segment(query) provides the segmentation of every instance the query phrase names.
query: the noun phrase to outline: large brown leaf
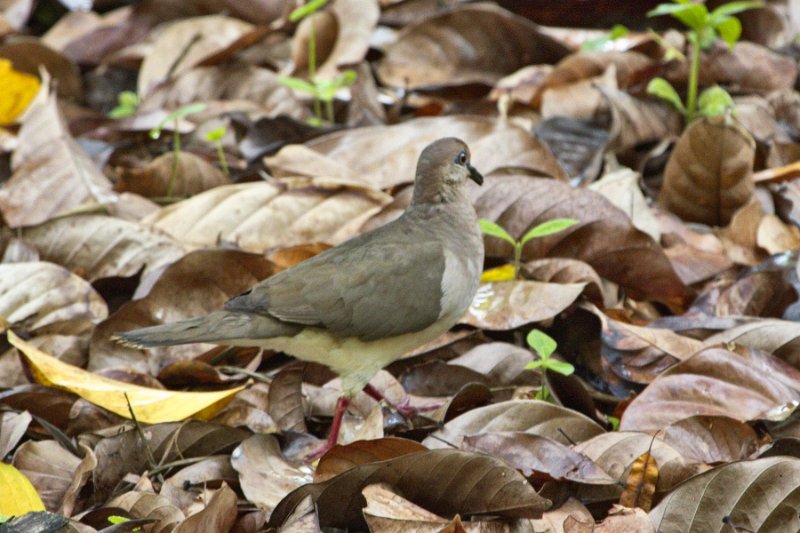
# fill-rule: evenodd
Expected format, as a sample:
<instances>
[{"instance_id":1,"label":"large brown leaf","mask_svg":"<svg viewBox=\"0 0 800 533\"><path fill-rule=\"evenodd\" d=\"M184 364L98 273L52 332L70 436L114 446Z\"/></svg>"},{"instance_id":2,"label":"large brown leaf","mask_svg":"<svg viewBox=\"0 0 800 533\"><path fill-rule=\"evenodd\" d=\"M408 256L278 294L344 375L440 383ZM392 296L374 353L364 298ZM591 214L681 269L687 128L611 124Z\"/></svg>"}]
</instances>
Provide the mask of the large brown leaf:
<instances>
[{"instance_id":1,"label":"large brown leaf","mask_svg":"<svg viewBox=\"0 0 800 533\"><path fill-rule=\"evenodd\" d=\"M307 150L299 151L291 145L284 148L273 157L264 160L276 177L301 175L326 177L332 175L362 182L376 188L385 189L413 181L418 156L426 145L441 137L452 136L460 138L470 146L472 164L485 175L504 168L539 176L550 176L567 181L567 176L547 147L521 128L495 119L463 115L419 118L390 126L374 126L338 131L310 140L305 146L326 157L310 158Z\"/></svg>"},{"instance_id":2,"label":"large brown leaf","mask_svg":"<svg viewBox=\"0 0 800 533\"><path fill-rule=\"evenodd\" d=\"M210 247L222 240L236 243L242 249L258 253L274 247L296 245L319 241L336 244L353 236L366 219L390 202L390 197L374 189L327 180L298 179L287 182L265 182L237 184L218 187L167 207L144 219L143 223L168 233L180 241L194 247Z\"/></svg>"},{"instance_id":3,"label":"large brown leaf","mask_svg":"<svg viewBox=\"0 0 800 533\"><path fill-rule=\"evenodd\" d=\"M681 136L670 157L664 175L664 181L659 197L659 205L688 221L723 226L729 223L734 213L749 202L755 189L752 177L755 149L754 142L748 133L727 116L698 119L690 124Z\"/></svg>"},{"instance_id":4,"label":"large brown leaf","mask_svg":"<svg viewBox=\"0 0 800 533\"><path fill-rule=\"evenodd\" d=\"M669 532L684 532L691 531L720 532L728 530L769 532L774 533L800 531L800 460L792 457L772 457L750 461L744 461L724 465L695 477L686 482L667 495L650 513L650 519L658 531Z\"/></svg>"},{"instance_id":5,"label":"large brown leaf","mask_svg":"<svg viewBox=\"0 0 800 533\"><path fill-rule=\"evenodd\" d=\"M38 95L25 113L19 135L19 144L12 158L13 175L0 190L0 212L11 227L38 224L87 202L110 203L115 197L109 181L72 137L60 109L55 95L51 93L46 79Z\"/></svg>"},{"instance_id":6,"label":"large brown leaf","mask_svg":"<svg viewBox=\"0 0 800 533\"><path fill-rule=\"evenodd\" d=\"M482 454L446 449L414 453L383 461L358 466L324 482L305 485L292 492L278 505L270 518L270 527L279 527L304 498L310 495L317 506L320 527L364 527L362 507L366 504L360 491L369 484L388 483L407 499L434 513L449 516L456 514L493 514L510 517L538 517L551 505L550 501L539 496L530 484L517 472L498 459Z\"/></svg>"},{"instance_id":7,"label":"large brown leaf","mask_svg":"<svg viewBox=\"0 0 800 533\"><path fill-rule=\"evenodd\" d=\"M622 416L620 429L644 431L661 429L672 423L692 415L720 415L743 421L748 421L766 417L772 412L800 403L800 372L772 355L755 350L743 349L738 353L718 347L709 347L667 370L646 387L643 392L632 401Z\"/></svg>"},{"instance_id":8,"label":"large brown leaf","mask_svg":"<svg viewBox=\"0 0 800 533\"><path fill-rule=\"evenodd\" d=\"M442 429L429 436L423 443L430 448L444 448L450 446L459 447L466 435L480 433L504 431L521 431L550 438L562 444L569 444L586 440L604 432L603 428L587 417L575 411L546 402L533 400L514 400L494 404L471 410L447 422Z\"/></svg>"},{"instance_id":9,"label":"large brown leaf","mask_svg":"<svg viewBox=\"0 0 800 533\"><path fill-rule=\"evenodd\" d=\"M378 69L378 75L384 83L398 87L422 88L443 85L463 85L473 83L492 85L502 77L530 64L555 62L566 54L566 50L558 43L541 33L535 24L491 4L459 6L406 27L400 34L397 41L388 47Z\"/></svg>"},{"instance_id":10,"label":"large brown leaf","mask_svg":"<svg viewBox=\"0 0 800 533\"><path fill-rule=\"evenodd\" d=\"M90 282L101 278L118 276L123 277L131 276L142 270L146 274L178 259L184 255L183 247L168 235L140 224L102 215L77 215L56 219L22 230L21 237L36 248L43 260L59 264L79 274ZM10 232L3 235L8 238Z\"/></svg>"},{"instance_id":11,"label":"large brown leaf","mask_svg":"<svg viewBox=\"0 0 800 533\"><path fill-rule=\"evenodd\" d=\"M11 325L29 334L59 333L64 334L75 334L86 333L92 328L94 323L105 318L108 313L106 303L88 282L58 265L45 262L0 264L0 315Z\"/></svg>"},{"instance_id":12,"label":"large brown leaf","mask_svg":"<svg viewBox=\"0 0 800 533\"><path fill-rule=\"evenodd\" d=\"M653 299L668 303L679 303L684 297L685 287L675 273L662 249L651 237L635 228L628 217L601 195L585 189L573 189L566 184L550 179L539 179L526 176L513 175L487 178L483 186L472 190L475 206L479 216L497 222L517 238L536 225L551 219L566 217L579 220L580 224L554 235L529 241L523 251L523 259L530 259L546 256L558 256L579 259L591 265L599 274L627 288L633 297ZM512 246L501 239L486 237L485 242L487 256L513 258Z\"/></svg>"},{"instance_id":13,"label":"large brown leaf","mask_svg":"<svg viewBox=\"0 0 800 533\"><path fill-rule=\"evenodd\" d=\"M132 192L148 197L155 197L171 195L180 197L193 195L212 188L225 185L231 182L230 177L204 159L190 152L182 152L176 161L174 152L168 152L152 160L145 168L121 169L120 174L120 180L116 186L116 190Z\"/></svg>"}]
</instances>

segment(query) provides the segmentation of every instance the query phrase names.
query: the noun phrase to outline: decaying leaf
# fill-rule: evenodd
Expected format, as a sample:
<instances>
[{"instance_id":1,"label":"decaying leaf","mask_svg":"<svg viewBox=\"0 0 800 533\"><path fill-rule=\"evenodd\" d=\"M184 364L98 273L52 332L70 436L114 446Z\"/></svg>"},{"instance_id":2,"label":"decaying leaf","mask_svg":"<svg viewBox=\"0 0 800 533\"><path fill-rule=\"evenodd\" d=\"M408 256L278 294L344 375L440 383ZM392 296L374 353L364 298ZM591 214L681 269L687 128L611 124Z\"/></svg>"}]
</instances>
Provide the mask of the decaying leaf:
<instances>
[{"instance_id":1,"label":"decaying leaf","mask_svg":"<svg viewBox=\"0 0 800 533\"><path fill-rule=\"evenodd\" d=\"M649 450L637 458L632 465L626 480L626 485L620 500L620 505L627 507L638 507L648 512L651 509L659 475L659 470L655 459Z\"/></svg>"},{"instance_id":2,"label":"decaying leaf","mask_svg":"<svg viewBox=\"0 0 800 533\"><path fill-rule=\"evenodd\" d=\"M750 135L729 116L699 119L688 126L675 147L665 170L664 181L658 201L666 209L678 215L684 220L722 226L728 224L735 211L749 202L753 194L754 186L752 174L755 145Z\"/></svg>"}]
</instances>

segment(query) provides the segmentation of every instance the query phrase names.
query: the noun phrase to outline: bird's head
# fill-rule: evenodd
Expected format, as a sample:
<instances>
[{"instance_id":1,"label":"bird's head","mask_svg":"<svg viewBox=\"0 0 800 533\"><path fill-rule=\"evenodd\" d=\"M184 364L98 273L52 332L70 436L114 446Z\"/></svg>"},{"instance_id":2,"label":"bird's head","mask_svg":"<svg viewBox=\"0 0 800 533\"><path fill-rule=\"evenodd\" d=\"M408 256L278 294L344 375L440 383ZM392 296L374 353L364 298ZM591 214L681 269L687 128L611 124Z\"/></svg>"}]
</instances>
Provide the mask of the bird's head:
<instances>
[{"instance_id":1,"label":"bird's head","mask_svg":"<svg viewBox=\"0 0 800 533\"><path fill-rule=\"evenodd\" d=\"M417 166L413 198L412 203L443 203L452 201L462 195L466 189L467 180L472 180L480 186L483 182L483 177L470 163L470 152L468 146L462 140L450 137L437 140L426 147L420 155Z\"/></svg>"}]
</instances>

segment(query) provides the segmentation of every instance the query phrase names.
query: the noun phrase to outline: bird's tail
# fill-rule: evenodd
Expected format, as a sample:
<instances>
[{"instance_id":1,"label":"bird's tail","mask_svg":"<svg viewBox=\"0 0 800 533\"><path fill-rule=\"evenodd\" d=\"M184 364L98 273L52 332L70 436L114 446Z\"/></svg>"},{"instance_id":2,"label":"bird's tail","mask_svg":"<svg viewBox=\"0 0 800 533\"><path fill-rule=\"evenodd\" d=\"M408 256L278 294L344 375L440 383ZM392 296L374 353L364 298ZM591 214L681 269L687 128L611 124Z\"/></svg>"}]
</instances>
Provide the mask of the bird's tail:
<instances>
[{"instance_id":1,"label":"bird's tail","mask_svg":"<svg viewBox=\"0 0 800 533\"><path fill-rule=\"evenodd\" d=\"M284 323L271 317L251 313L218 311L204 316L174 323L131 330L113 335L112 339L131 347L139 348L204 342L224 344L246 344L250 341L275 337L295 335L301 327Z\"/></svg>"}]
</instances>

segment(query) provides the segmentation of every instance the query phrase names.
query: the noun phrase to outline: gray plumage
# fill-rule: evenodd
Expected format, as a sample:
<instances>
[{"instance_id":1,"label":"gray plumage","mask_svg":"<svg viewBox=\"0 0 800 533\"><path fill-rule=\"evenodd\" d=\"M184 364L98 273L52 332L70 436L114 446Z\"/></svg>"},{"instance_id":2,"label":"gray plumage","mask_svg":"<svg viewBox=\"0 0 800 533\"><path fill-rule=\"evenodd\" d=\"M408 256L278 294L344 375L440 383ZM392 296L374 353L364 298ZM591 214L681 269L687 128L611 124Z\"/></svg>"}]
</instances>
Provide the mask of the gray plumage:
<instances>
[{"instance_id":1,"label":"gray plumage","mask_svg":"<svg viewBox=\"0 0 800 533\"><path fill-rule=\"evenodd\" d=\"M483 240L466 189L468 178L482 184L482 177L469 163L469 150L461 140L446 137L429 145L420 156L411 204L399 218L375 230L352 239L261 282L245 293L228 301L224 310L190 320L120 333L117 338L125 344L145 347L200 342L240 345L255 345L284 351L302 359L325 363L342 376L345 392L351 395L360 390L379 369L411 350L431 340L454 325L467 309L477 289L483 262Z\"/></svg>"}]
</instances>

